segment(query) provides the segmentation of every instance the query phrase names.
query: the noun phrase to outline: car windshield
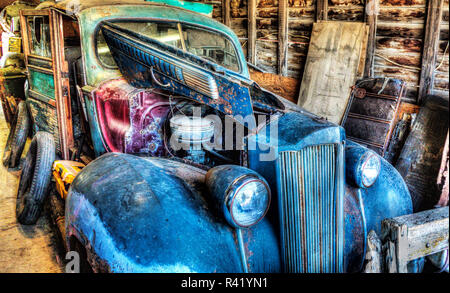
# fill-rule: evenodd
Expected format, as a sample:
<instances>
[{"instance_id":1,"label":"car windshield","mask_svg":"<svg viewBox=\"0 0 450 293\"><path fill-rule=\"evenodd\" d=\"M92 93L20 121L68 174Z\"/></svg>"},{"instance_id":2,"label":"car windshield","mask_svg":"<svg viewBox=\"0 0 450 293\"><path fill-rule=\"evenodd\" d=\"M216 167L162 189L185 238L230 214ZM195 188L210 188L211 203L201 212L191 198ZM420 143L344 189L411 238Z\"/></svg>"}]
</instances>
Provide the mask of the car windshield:
<instances>
[{"instance_id":1,"label":"car windshield","mask_svg":"<svg viewBox=\"0 0 450 293\"><path fill-rule=\"evenodd\" d=\"M222 34L198 27L174 22L161 22L149 21L145 22L139 21L132 22L128 21L114 22L114 24L118 26L156 40L160 42L191 53L197 56L215 63L232 71L239 72L240 68L235 48L232 42ZM98 30L96 39L97 47L97 54L103 65L112 68L117 67L111 55L108 47L103 37L101 30Z\"/></svg>"}]
</instances>

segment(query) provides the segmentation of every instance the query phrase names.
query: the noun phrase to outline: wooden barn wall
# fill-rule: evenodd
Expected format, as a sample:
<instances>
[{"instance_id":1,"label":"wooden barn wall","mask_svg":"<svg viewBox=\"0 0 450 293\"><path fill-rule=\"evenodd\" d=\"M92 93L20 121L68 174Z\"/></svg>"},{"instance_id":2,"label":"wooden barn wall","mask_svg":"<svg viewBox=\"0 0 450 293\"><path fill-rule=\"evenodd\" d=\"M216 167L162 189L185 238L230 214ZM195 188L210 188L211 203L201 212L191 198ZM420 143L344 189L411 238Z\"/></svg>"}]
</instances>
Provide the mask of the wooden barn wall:
<instances>
[{"instance_id":1,"label":"wooden barn wall","mask_svg":"<svg viewBox=\"0 0 450 293\"><path fill-rule=\"evenodd\" d=\"M417 99L420 77L426 15L427 0L379 0L378 14L376 32L373 71L375 76L391 77L400 78L407 82L407 101L414 103ZM288 0L288 25L287 76L301 80L309 44L309 40L316 12L317 2L322 0ZM265 70L272 73L278 73L278 22L279 0L256 0L256 65ZM214 18L224 23L224 12L229 11L229 25L237 34L246 53L248 46L248 6L247 2L252 0L200 0L199 1L214 4ZM433 93L448 96L449 88L449 61L448 57L449 27L449 0L444 0L437 59ZM328 0L327 11L328 20L345 21L364 21L366 14L365 0ZM226 5L230 6L225 10Z\"/></svg>"},{"instance_id":2,"label":"wooden barn wall","mask_svg":"<svg viewBox=\"0 0 450 293\"><path fill-rule=\"evenodd\" d=\"M442 16L440 27L440 33L438 51L436 66L434 85L434 94L440 95L449 96L449 54L450 48L448 48L449 40L449 0L444 0Z\"/></svg>"},{"instance_id":3,"label":"wooden barn wall","mask_svg":"<svg viewBox=\"0 0 450 293\"><path fill-rule=\"evenodd\" d=\"M416 101L418 92L421 63L421 56L423 48L424 31L426 11L426 0L380 0L376 39L374 63L374 72L375 76L382 76L399 78L407 81L407 98L412 102Z\"/></svg>"},{"instance_id":4,"label":"wooden barn wall","mask_svg":"<svg viewBox=\"0 0 450 293\"><path fill-rule=\"evenodd\" d=\"M407 82L407 101L416 102L418 92L424 36L427 0L379 0L373 71L375 76L392 77L401 78ZM317 2L322 0L288 0L288 25L287 76L301 80L309 44L309 40L316 12ZM279 0L256 0L256 65L265 70L272 73L278 73L278 22ZM229 4L229 25L237 34L246 53L248 45L248 7L247 0L200 0L214 5L214 18L224 23L224 6ZM448 58L449 20L448 0L444 0L438 55L436 63L439 67L435 72L434 93L448 96L449 62ZM328 20L361 22L365 20L366 13L365 0L328 0L327 14Z\"/></svg>"}]
</instances>

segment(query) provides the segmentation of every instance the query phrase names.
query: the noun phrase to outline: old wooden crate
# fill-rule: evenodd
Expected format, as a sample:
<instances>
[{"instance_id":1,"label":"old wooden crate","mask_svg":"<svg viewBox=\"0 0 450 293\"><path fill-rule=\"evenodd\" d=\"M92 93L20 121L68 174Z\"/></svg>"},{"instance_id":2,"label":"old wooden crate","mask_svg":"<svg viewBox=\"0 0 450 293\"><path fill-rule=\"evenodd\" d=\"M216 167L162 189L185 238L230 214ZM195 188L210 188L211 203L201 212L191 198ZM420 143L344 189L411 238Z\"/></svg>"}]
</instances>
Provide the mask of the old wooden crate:
<instances>
[{"instance_id":1,"label":"old wooden crate","mask_svg":"<svg viewBox=\"0 0 450 293\"><path fill-rule=\"evenodd\" d=\"M384 220L382 223L382 233L381 237L383 244L386 271L392 273L407 273L407 263L412 260L439 252L448 248L449 224L449 206L434 209L412 214Z\"/></svg>"}]
</instances>

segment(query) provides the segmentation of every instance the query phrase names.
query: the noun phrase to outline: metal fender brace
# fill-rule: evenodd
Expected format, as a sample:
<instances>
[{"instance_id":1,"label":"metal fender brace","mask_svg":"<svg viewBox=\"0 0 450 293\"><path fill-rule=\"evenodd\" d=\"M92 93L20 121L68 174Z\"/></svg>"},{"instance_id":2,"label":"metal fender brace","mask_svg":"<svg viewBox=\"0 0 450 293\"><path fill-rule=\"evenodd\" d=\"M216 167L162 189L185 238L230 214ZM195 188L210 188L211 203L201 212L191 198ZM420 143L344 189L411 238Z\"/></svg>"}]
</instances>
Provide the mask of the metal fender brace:
<instances>
[{"instance_id":1,"label":"metal fender brace","mask_svg":"<svg viewBox=\"0 0 450 293\"><path fill-rule=\"evenodd\" d=\"M247 257L245 253L244 241L243 240L242 229L240 228L236 228L236 231L238 242L240 253L243 270L246 273L248 273L248 270Z\"/></svg>"}]
</instances>

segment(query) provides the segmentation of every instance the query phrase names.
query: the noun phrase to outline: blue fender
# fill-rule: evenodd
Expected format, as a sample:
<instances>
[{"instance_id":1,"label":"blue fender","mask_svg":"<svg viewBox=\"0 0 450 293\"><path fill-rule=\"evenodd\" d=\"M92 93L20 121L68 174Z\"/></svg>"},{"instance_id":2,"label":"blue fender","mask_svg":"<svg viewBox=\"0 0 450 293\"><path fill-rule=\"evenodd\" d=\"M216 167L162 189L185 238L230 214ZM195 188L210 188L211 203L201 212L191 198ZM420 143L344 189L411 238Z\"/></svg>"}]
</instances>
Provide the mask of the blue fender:
<instances>
[{"instance_id":1,"label":"blue fender","mask_svg":"<svg viewBox=\"0 0 450 293\"><path fill-rule=\"evenodd\" d=\"M345 218L345 251L347 267L347 271L359 271L362 269L367 243L367 235L372 229L381 237L381 224L382 220L413 213L411 197L405 182L402 177L394 167L383 158L379 156L381 163L380 173L374 184L368 188L359 188L347 178L347 182L344 200ZM347 148L361 148L361 154L368 150L364 147L351 141L347 141ZM345 167L352 169L352 166ZM347 160L347 164L352 163Z\"/></svg>"},{"instance_id":2,"label":"blue fender","mask_svg":"<svg viewBox=\"0 0 450 293\"><path fill-rule=\"evenodd\" d=\"M240 249L245 249L249 271L279 271L278 244L274 229L265 219L253 228L243 232L244 248L238 244L236 229L232 228L220 217L213 212L212 203L207 202L201 194L204 188L205 171L173 160L157 158L144 158L125 154L107 153L93 161L80 172L72 184L66 202L66 240L69 246L71 237L78 239L87 250L89 262L95 271L132 272L244 272ZM276 255L264 260L264 254Z\"/></svg>"}]
</instances>

